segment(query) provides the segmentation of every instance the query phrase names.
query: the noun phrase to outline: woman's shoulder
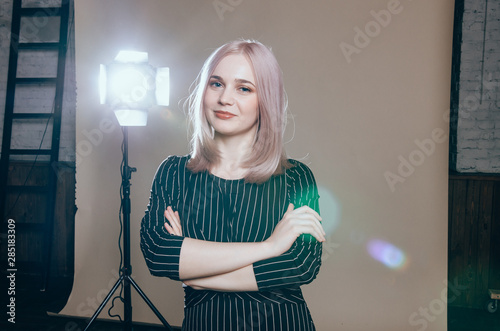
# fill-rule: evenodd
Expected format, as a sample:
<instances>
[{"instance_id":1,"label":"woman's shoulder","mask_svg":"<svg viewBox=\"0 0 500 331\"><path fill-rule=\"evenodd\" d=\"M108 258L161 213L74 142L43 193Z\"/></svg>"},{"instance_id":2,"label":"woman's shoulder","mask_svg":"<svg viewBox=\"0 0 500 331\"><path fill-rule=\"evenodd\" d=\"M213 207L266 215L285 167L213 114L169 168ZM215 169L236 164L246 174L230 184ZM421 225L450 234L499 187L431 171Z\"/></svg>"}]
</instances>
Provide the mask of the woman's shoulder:
<instances>
[{"instance_id":1,"label":"woman's shoulder","mask_svg":"<svg viewBox=\"0 0 500 331\"><path fill-rule=\"evenodd\" d=\"M302 162L297 160L292 159L288 159L289 166L286 170L286 175L289 185L311 186L315 186L316 184L315 178L313 173L309 166Z\"/></svg>"},{"instance_id":2,"label":"woman's shoulder","mask_svg":"<svg viewBox=\"0 0 500 331\"><path fill-rule=\"evenodd\" d=\"M190 157L189 155L180 156L176 155L171 155L162 161L158 168L157 173L158 174L162 174L169 173L173 171L177 172L181 171L185 171L186 165Z\"/></svg>"},{"instance_id":3,"label":"woman's shoulder","mask_svg":"<svg viewBox=\"0 0 500 331\"><path fill-rule=\"evenodd\" d=\"M290 165L286 170L286 172L287 176L294 177L301 177L305 176L314 177L313 173L309 166L302 162L294 159L289 159L287 160Z\"/></svg>"},{"instance_id":4,"label":"woman's shoulder","mask_svg":"<svg viewBox=\"0 0 500 331\"><path fill-rule=\"evenodd\" d=\"M311 201L318 198L318 193L316 181L312 171L308 165L300 161L292 159L288 159L290 166L286 171L288 192L289 192L291 201L295 201L295 204L302 205L307 203L304 201Z\"/></svg>"}]
</instances>

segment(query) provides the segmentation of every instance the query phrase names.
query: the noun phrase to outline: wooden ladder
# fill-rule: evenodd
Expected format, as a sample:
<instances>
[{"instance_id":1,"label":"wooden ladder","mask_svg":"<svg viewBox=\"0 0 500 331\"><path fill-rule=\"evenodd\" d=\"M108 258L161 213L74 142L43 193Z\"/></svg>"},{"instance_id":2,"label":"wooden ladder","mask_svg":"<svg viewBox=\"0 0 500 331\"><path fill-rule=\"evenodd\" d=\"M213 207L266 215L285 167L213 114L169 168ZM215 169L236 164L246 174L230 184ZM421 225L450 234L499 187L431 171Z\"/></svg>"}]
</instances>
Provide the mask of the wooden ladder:
<instances>
[{"instance_id":1,"label":"wooden ladder","mask_svg":"<svg viewBox=\"0 0 500 331\"><path fill-rule=\"evenodd\" d=\"M34 233L41 238L42 252L29 250L30 243L23 242L23 255L18 248L15 264L10 264L8 268L34 272L41 276L40 290L45 291L49 278L55 214L55 204L57 187L61 126L66 57L69 26L69 1L61 0L59 7L23 7L23 0L14 0L13 4L9 62L6 92L6 98L0 166L0 214L3 220L2 231L6 231L9 218L15 221L15 230L19 244L19 237L30 238L29 234ZM54 93L53 105L44 111L39 104L19 107L18 103L26 87L34 94ZM20 205L19 201L31 201L30 196L42 196L44 216L27 217L33 210L28 209L33 206ZM48 39L39 32L44 24L56 25L54 37ZM42 59L50 59L38 72L32 69L32 60L37 61ZM37 137L31 132L26 132L30 125L42 128L43 136ZM34 181L32 176L40 167L45 173L40 177L44 179ZM28 141L27 146L16 146L20 135L23 142ZM19 170L19 162L28 164L24 170ZM26 180L12 180L19 177L20 171ZM34 243L31 250L41 250Z\"/></svg>"}]
</instances>

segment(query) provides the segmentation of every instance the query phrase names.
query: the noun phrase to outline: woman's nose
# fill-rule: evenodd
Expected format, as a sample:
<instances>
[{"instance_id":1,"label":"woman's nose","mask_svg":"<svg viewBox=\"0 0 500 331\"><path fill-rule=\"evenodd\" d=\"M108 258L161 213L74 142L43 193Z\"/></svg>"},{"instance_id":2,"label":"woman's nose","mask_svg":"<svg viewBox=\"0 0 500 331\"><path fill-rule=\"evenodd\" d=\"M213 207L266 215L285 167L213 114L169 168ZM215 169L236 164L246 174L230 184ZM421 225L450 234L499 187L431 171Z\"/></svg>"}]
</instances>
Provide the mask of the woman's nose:
<instances>
[{"instance_id":1,"label":"woman's nose","mask_svg":"<svg viewBox=\"0 0 500 331\"><path fill-rule=\"evenodd\" d=\"M234 99L231 92L226 88L221 92L221 93L219 97L219 103L223 105L231 105L234 103Z\"/></svg>"}]
</instances>

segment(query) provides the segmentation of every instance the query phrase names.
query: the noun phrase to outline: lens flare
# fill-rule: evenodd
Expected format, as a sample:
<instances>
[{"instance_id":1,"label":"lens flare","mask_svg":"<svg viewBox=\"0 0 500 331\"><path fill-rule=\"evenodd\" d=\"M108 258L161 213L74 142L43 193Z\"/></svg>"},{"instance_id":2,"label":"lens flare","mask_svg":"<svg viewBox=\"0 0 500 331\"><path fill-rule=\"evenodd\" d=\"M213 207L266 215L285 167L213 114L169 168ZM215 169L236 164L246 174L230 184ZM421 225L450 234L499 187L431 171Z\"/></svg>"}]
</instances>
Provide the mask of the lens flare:
<instances>
[{"instance_id":1,"label":"lens flare","mask_svg":"<svg viewBox=\"0 0 500 331\"><path fill-rule=\"evenodd\" d=\"M402 250L388 242L382 240L374 239L367 242L367 249L369 254L376 260L380 262L386 266L392 269L400 269L404 267L407 262L407 258L405 254Z\"/></svg>"},{"instance_id":2,"label":"lens flare","mask_svg":"<svg viewBox=\"0 0 500 331\"><path fill-rule=\"evenodd\" d=\"M338 201L330 190L320 185L318 187L318 191L320 198L320 206L321 216L323 219L323 227L327 235L328 236L332 235L340 223L341 211L341 207Z\"/></svg>"}]
</instances>

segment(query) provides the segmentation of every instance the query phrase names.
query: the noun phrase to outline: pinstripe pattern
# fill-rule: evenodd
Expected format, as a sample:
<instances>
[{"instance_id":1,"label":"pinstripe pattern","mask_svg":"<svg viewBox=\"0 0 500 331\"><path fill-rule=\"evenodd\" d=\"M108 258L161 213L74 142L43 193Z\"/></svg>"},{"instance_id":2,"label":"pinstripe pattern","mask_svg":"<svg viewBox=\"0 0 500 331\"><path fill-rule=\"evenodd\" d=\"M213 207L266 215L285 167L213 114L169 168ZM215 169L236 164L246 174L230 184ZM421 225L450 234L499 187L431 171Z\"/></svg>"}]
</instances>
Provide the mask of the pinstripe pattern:
<instances>
[{"instance_id":1,"label":"pinstripe pattern","mask_svg":"<svg viewBox=\"0 0 500 331\"><path fill-rule=\"evenodd\" d=\"M141 225L141 248L150 271L154 275L179 280L178 265L181 245L184 237L171 235L164 228L164 211L168 205L178 211L185 237L221 242L258 242L268 238L284 214L289 203L294 203L295 207L307 205L319 212L318 194L313 174L307 166L295 160L290 160L292 167L284 174L273 177L261 185L246 183L242 180L227 180L214 176L207 172L194 174L185 168L190 156L171 156L160 165L152 185L150 201ZM256 262L253 266L259 292L223 292L194 290L185 286L185 317L183 330L314 330L314 326L299 286L311 282L319 271L321 260L321 244L309 235L301 235L289 250L280 256Z\"/></svg>"}]
</instances>

